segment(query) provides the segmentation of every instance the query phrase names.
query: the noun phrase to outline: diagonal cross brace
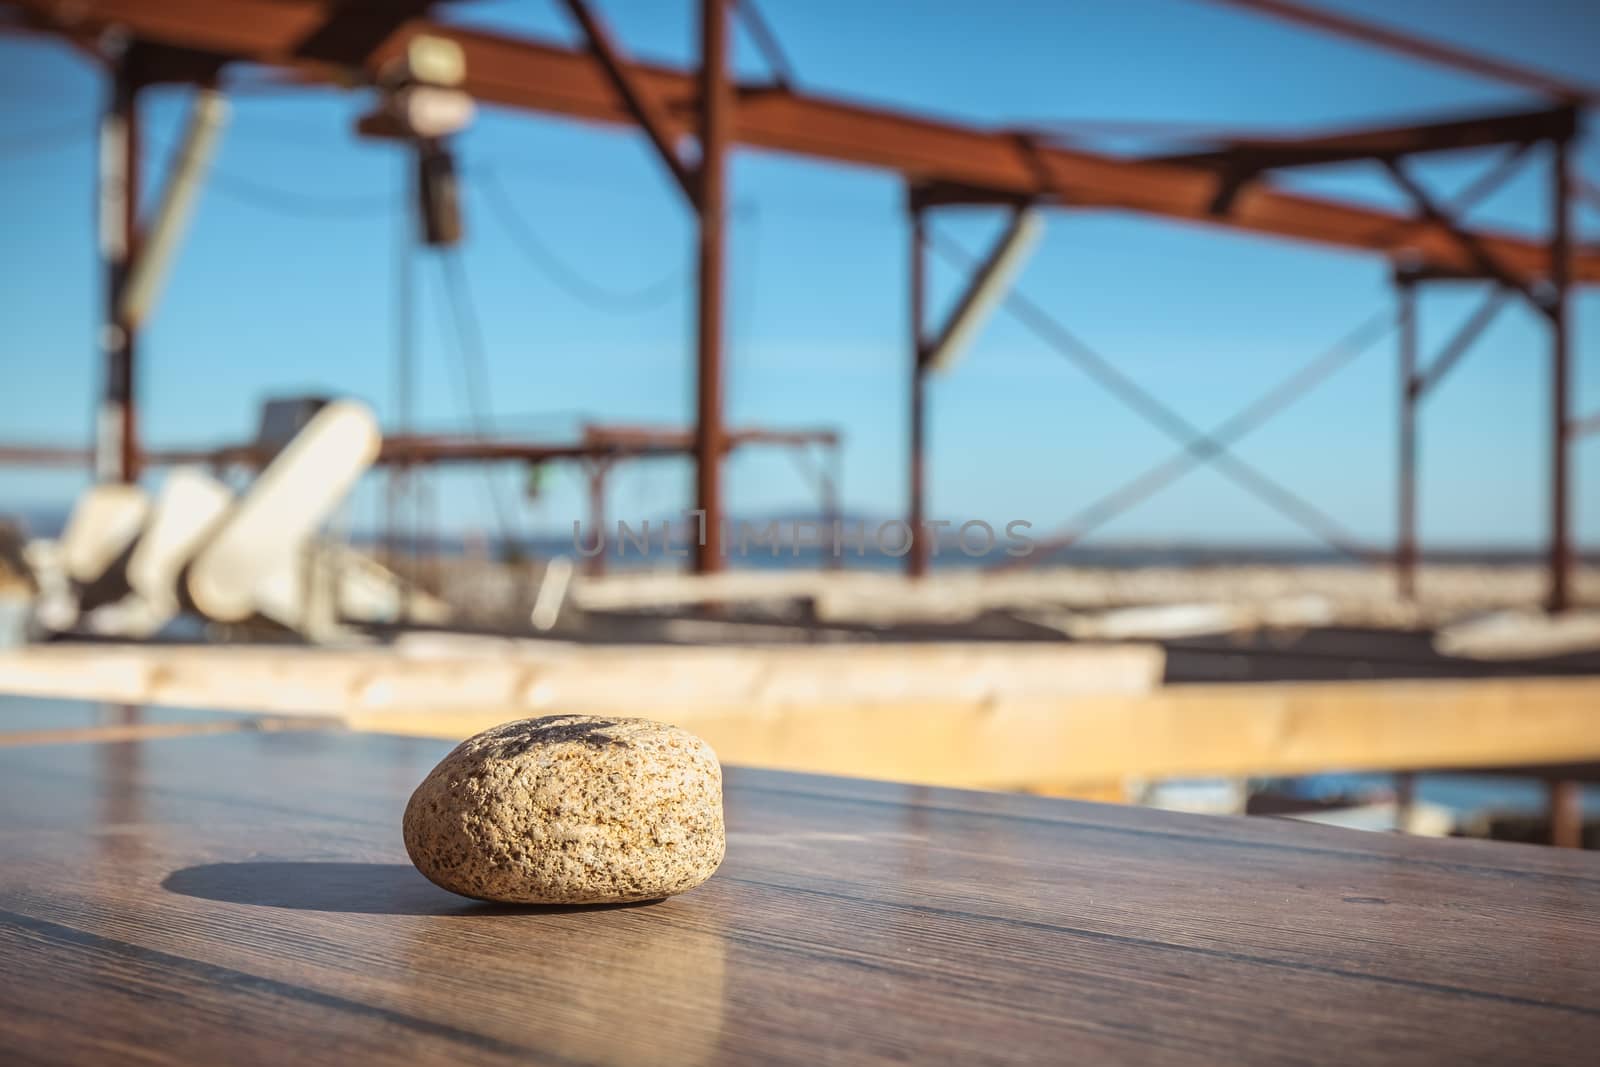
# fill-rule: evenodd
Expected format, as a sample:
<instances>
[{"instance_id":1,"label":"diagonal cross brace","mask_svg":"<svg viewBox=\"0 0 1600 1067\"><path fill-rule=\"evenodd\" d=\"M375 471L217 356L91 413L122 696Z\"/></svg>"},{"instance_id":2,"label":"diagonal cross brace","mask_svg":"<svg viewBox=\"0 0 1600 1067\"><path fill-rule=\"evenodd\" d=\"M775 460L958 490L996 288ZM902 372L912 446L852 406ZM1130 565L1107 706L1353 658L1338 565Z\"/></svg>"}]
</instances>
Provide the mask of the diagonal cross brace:
<instances>
[{"instance_id":1,"label":"diagonal cross brace","mask_svg":"<svg viewBox=\"0 0 1600 1067\"><path fill-rule=\"evenodd\" d=\"M1336 523L1309 503L1230 454L1227 450L1387 334L1393 326L1388 314L1372 316L1312 362L1257 398L1207 434L1196 434L1178 451L1084 508L1055 535L1039 544L1045 557L1079 541L1099 527L1207 463L1216 462L1226 476L1257 495L1338 550L1356 559L1369 560L1375 556Z\"/></svg>"},{"instance_id":2,"label":"diagonal cross brace","mask_svg":"<svg viewBox=\"0 0 1600 1067\"><path fill-rule=\"evenodd\" d=\"M1012 316L1146 420L1184 447L1185 453L1203 457L1223 475L1343 553L1364 561L1379 557L1333 519L1234 453L1215 435L1209 435L1117 369L1110 361L1093 350L1021 291L1013 288L1002 302ZM937 235L930 235L933 248L946 258L971 266L971 257L962 249Z\"/></svg>"},{"instance_id":3,"label":"diagonal cross brace","mask_svg":"<svg viewBox=\"0 0 1600 1067\"><path fill-rule=\"evenodd\" d=\"M1414 376L1407 384L1408 394L1413 399L1418 399L1433 389L1466 353L1469 348L1492 322L1507 298L1508 290L1497 285L1440 351L1438 355L1427 368Z\"/></svg>"},{"instance_id":4,"label":"diagonal cross brace","mask_svg":"<svg viewBox=\"0 0 1600 1067\"><path fill-rule=\"evenodd\" d=\"M922 369L936 371L945 369L951 364L997 300L1002 298L1031 246L1036 242L1043 225L1040 209L1024 205L1012 210L1008 224L969 279L967 285L931 344L927 345L919 356Z\"/></svg>"},{"instance_id":5,"label":"diagonal cross brace","mask_svg":"<svg viewBox=\"0 0 1600 1067\"><path fill-rule=\"evenodd\" d=\"M1460 228L1449 212L1439 206L1433 198L1406 170L1402 162L1396 159L1386 159L1382 162L1399 188L1409 196L1422 217L1450 234L1477 266L1482 271L1501 285L1518 293L1542 314L1550 315L1550 308L1515 273L1511 271L1472 234Z\"/></svg>"},{"instance_id":6,"label":"diagonal cross brace","mask_svg":"<svg viewBox=\"0 0 1600 1067\"><path fill-rule=\"evenodd\" d=\"M633 77L628 60L613 40L608 30L583 0L566 0L566 6L587 37L592 51L630 113L645 131L666 166L692 205L698 205L701 199L699 171L684 161L676 146L678 135L675 122L657 99Z\"/></svg>"}]
</instances>

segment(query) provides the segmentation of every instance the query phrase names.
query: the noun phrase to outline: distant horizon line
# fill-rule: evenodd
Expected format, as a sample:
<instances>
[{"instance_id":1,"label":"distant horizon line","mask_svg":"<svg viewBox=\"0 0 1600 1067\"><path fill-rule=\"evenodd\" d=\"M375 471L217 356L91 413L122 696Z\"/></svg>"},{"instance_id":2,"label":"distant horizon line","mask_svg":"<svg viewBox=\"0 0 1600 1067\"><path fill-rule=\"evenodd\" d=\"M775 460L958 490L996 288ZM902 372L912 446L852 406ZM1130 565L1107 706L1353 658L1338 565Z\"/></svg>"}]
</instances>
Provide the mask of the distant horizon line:
<instances>
[{"instance_id":1,"label":"distant horizon line","mask_svg":"<svg viewBox=\"0 0 1600 1067\"><path fill-rule=\"evenodd\" d=\"M1185 537L1145 534L1112 539L1087 540L1049 552L1052 557L1078 554L1218 554L1347 558L1347 553L1318 543L1243 536ZM476 526L443 529L414 537L404 530L398 534L401 544L416 542L419 547L463 547L471 540L499 546L507 542L524 547L572 546L571 519L566 526L518 531L507 539L494 529L493 521ZM1444 536L1419 544L1419 558L1456 557L1513 557L1542 560L1549 547L1544 540L1468 540ZM0 522L21 520L29 537L58 537L72 507L48 502L0 506ZM828 521L817 511L785 510L728 515L726 522L756 524ZM386 530L367 522L347 528L352 543L381 546L389 538ZM1574 558L1586 563L1600 563L1600 541L1578 543L1573 546ZM899 521L897 517L845 511L836 517L847 524ZM1035 523L1031 533L1042 549L1055 528ZM1372 541L1372 547L1380 552L1392 549L1389 541ZM663 516L646 516L654 531L659 520L684 521ZM615 531L618 515L607 516L608 528ZM578 519L587 534L586 518ZM635 526L643 519L628 519ZM783 556L791 554L786 543ZM944 530L947 541L952 531Z\"/></svg>"}]
</instances>

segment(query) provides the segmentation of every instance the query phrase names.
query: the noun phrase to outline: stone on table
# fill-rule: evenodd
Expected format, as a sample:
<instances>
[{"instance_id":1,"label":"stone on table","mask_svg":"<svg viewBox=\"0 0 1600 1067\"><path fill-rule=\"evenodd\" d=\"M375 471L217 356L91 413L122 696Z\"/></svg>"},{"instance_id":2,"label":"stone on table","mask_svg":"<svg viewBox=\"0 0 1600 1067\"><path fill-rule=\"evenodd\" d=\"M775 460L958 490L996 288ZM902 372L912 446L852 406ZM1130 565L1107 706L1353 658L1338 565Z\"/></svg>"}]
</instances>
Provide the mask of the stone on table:
<instances>
[{"instance_id":1,"label":"stone on table","mask_svg":"<svg viewBox=\"0 0 1600 1067\"><path fill-rule=\"evenodd\" d=\"M720 764L708 743L681 728L648 720L577 715L553 715L503 724L465 740L430 772L411 797L402 822L405 845L414 864L429 880L454 893L489 901L556 904L614 903L651 900L683 892L704 883L721 863L725 848Z\"/></svg>"}]
</instances>

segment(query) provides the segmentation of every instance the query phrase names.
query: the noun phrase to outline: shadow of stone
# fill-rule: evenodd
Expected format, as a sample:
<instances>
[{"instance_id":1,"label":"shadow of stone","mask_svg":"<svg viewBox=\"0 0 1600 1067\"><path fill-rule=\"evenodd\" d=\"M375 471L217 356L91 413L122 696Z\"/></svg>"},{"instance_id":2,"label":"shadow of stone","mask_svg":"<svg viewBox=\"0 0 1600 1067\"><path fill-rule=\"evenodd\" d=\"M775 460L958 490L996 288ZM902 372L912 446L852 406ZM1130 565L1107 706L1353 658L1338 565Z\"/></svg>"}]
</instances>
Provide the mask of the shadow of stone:
<instances>
[{"instance_id":1,"label":"shadow of stone","mask_svg":"<svg viewBox=\"0 0 1600 1067\"><path fill-rule=\"evenodd\" d=\"M177 895L252 906L355 914L467 916L518 914L561 914L646 906L659 901L593 905L552 905L506 904L468 900L433 885L411 865L359 862L275 861L241 861L198 865L175 870L162 881L162 888Z\"/></svg>"}]
</instances>

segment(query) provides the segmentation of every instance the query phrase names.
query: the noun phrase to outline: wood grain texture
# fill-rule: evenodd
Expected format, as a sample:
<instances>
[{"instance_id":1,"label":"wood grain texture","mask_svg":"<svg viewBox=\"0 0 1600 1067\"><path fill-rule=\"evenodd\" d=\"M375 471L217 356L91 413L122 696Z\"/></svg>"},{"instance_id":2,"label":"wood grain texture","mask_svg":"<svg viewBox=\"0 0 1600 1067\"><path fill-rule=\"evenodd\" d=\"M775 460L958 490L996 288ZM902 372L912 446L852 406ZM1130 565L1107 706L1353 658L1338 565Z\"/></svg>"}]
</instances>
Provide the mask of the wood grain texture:
<instances>
[{"instance_id":1,"label":"wood grain texture","mask_svg":"<svg viewBox=\"0 0 1600 1067\"><path fill-rule=\"evenodd\" d=\"M447 742L309 731L0 749L0 1046L9 1062L584 1063L976 1063L1591 1062L1600 1028L1600 856L1521 846L1396 838L1276 821L1194 817L1046 799L732 769L727 772L728 860L704 888L657 904L594 911L476 905L431 886L406 863L398 827L405 798L448 747Z\"/></svg>"},{"instance_id":2,"label":"wood grain texture","mask_svg":"<svg viewBox=\"0 0 1600 1067\"><path fill-rule=\"evenodd\" d=\"M167 707L151 707L90 701L38 699L12 696L0 698L0 746L141 740L244 731L343 729L342 720L329 716L280 716Z\"/></svg>"},{"instance_id":3,"label":"wood grain texture","mask_svg":"<svg viewBox=\"0 0 1600 1067\"><path fill-rule=\"evenodd\" d=\"M710 741L724 760L749 766L978 788L1099 789L1129 777L1291 775L1336 769L1401 770L1600 760L1600 676L1159 685L1160 649L1139 646L949 645L735 649L606 647L542 649L506 642L504 654L409 657L388 649L314 650L295 648L56 646L0 654L0 691L244 709L269 714L335 714L353 729L458 740L503 721L560 711L649 716L682 726Z\"/></svg>"}]
</instances>

